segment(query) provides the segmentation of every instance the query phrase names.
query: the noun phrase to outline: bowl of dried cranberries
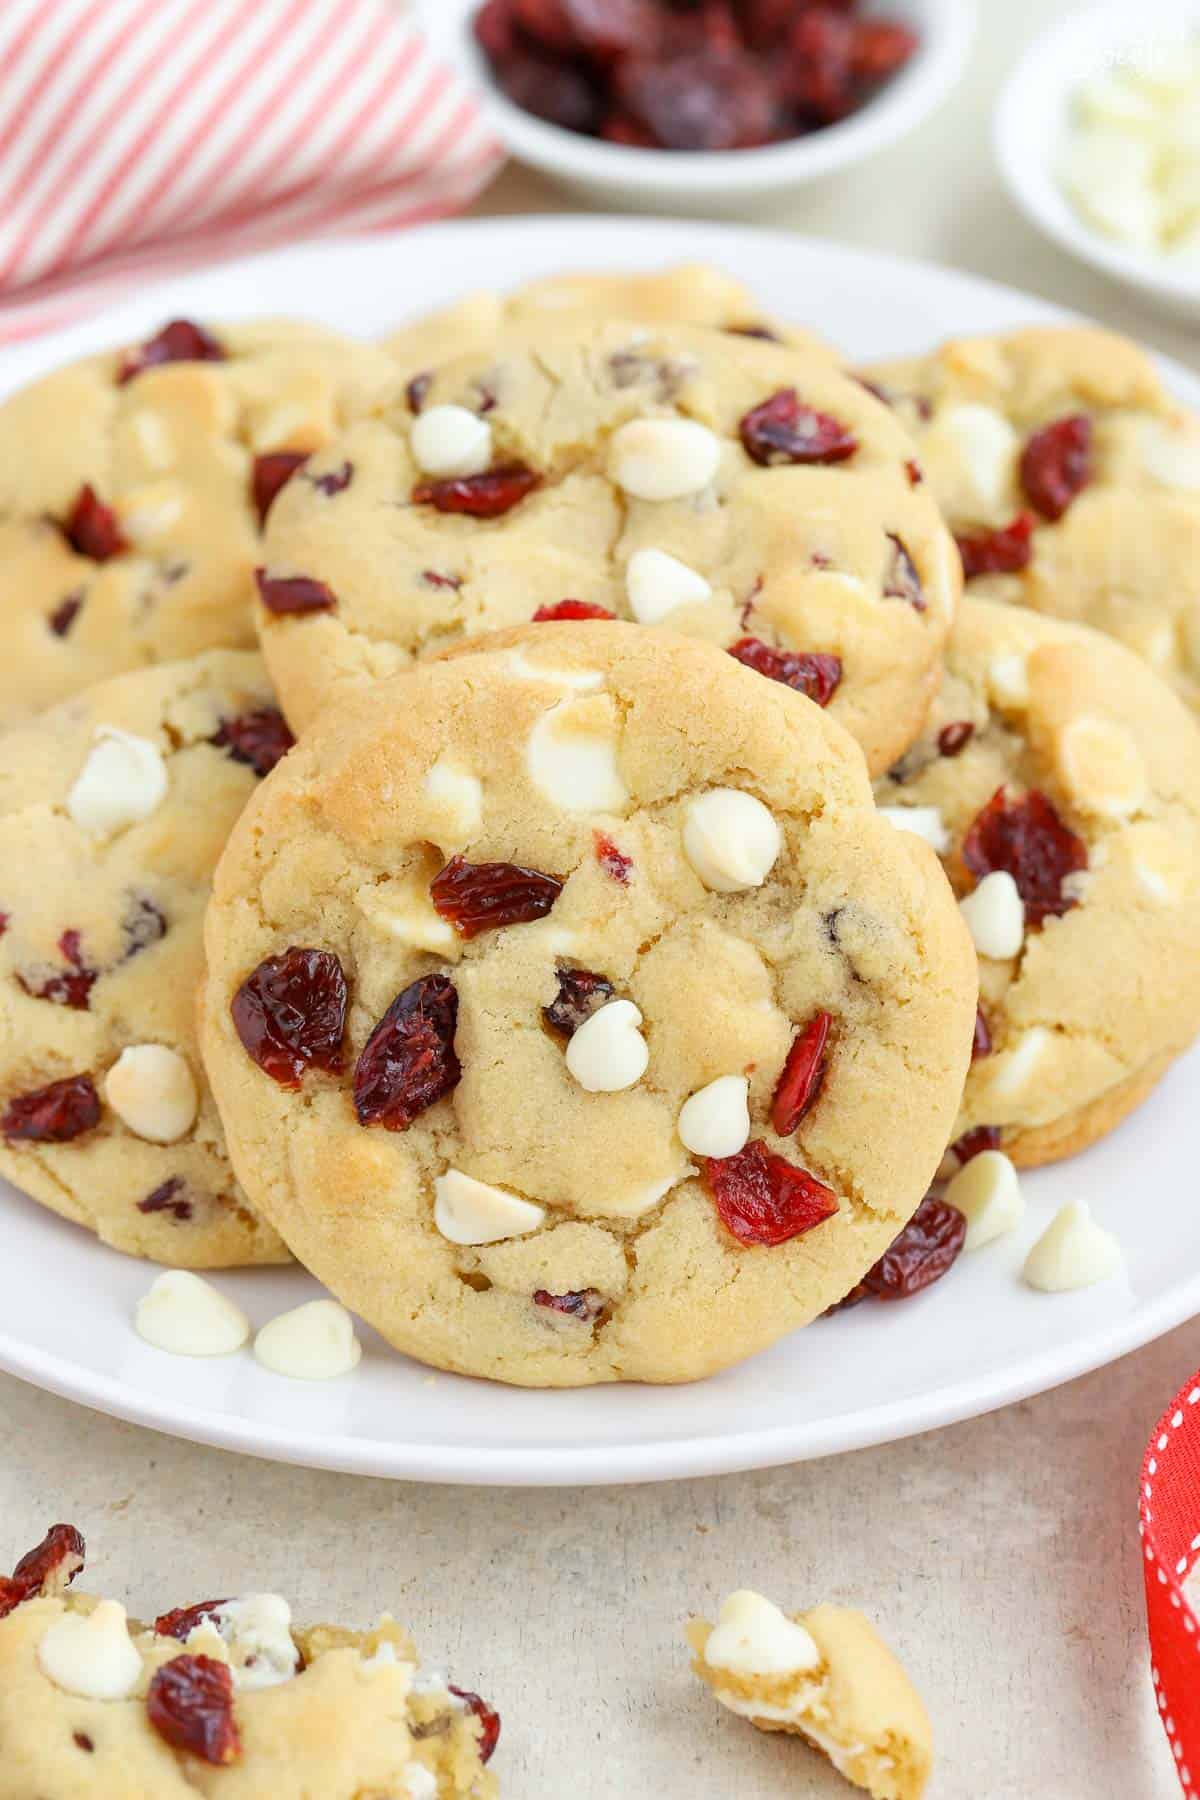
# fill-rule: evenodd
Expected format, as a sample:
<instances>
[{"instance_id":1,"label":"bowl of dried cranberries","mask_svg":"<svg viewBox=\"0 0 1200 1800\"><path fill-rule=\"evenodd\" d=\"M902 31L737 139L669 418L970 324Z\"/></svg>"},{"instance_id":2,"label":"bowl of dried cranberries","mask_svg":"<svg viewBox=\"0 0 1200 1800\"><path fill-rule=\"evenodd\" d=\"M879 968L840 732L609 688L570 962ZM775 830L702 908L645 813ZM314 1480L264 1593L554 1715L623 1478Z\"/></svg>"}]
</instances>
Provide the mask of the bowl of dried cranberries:
<instances>
[{"instance_id":1,"label":"bowl of dried cranberries","mask_svg":"<svg viewBox=\"0 0 1200 1800\"><path fill-rule=\"evenodd\" d=\"M973 21L972 0L463 0L426 0L430 21L486 93L494 125L514 155L596 198L625 207L705 211L746 204L853 164L914 128L944 97L963 69Z\"/></svg>"}]
</instances>

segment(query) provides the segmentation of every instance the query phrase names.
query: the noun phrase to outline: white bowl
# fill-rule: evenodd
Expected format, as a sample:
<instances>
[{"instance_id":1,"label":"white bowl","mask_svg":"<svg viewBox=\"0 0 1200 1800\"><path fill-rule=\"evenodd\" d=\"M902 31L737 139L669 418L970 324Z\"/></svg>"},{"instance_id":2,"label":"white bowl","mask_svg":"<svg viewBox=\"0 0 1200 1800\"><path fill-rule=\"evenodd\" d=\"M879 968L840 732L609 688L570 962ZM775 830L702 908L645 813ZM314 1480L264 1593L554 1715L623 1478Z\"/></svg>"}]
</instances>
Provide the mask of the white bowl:
<instances>
[{"instance_id":1,"label":"white bowl","mask_svg":"<svg viewBox=\"0 0 1200 1800\"><path fill-rule=\"evenodd\" d=\"M1112 278L1143 293L1167 312L1190 319L1200 318L1200 273L1172 267L1164 257L1124 247L1088 225L1077 211L1060 183L1060 170L1075 95L1094 76L1109 66L1121 52L1156 38L1200 32L1200 0L1109 0L1073 13L1033 43L1004 87L995 120L995 148L1003 177L1015 201L1032 223L1070 252Z\"/></svg>"},{"instance_id":2,"label":"white bowl","mask_svg":"<svg viewBox=\"0 0 1200 1800\"><path fill-rule=\"evenodd\" d=\"M973 0L873 0L866 10L896 16L920 33L921 46L908 65L855 115L840 123L791 142L762 149L721 152L669 152L619 146L571 132L541 120L514 105L498 89L471 29L479 0L419 0L423 24L435 46L462 69L485 96L491 123L512 154L593 200L624 209L705 213L741 209L854 164L916 128L945 97L962 73L976 15Z\"/></svg>"}]
</instances>

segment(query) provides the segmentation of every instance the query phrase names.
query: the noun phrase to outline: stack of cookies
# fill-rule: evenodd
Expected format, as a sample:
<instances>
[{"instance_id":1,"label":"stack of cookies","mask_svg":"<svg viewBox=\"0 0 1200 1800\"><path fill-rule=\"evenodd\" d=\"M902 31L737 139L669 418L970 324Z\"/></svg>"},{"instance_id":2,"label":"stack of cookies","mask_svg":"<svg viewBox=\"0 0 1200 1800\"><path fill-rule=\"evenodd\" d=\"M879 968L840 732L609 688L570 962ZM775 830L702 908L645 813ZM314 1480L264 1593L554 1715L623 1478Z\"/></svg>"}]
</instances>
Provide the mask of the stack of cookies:
<instances>
[{"instance_id":1,"label":"stack of cookies","mask_svg":"<svg viewBox=\"0 0 1200 1800\"><path fill-rule=\"evenodd\" d=\"M1014 1168L1074 1154L1134 1110L1200 1028L1200 443L1138 349L1091 328L1023 331L852 374L830 346L763 317L738 282L694 269L540 282L512 296L475 296L373 348L299 323L170 324L146 343L58 371L0 408L0 709L0 1169L29 1194L129 1253L191 1270L296 1258L402 1352L437 1366L534 1386L692 1379L735 1362L852 1298L910 1293L1013 1218ZM1105 1267L1104 1239L1078 1206L1041 1252L1040 1286Z\"/></svg>"}]
</instances>

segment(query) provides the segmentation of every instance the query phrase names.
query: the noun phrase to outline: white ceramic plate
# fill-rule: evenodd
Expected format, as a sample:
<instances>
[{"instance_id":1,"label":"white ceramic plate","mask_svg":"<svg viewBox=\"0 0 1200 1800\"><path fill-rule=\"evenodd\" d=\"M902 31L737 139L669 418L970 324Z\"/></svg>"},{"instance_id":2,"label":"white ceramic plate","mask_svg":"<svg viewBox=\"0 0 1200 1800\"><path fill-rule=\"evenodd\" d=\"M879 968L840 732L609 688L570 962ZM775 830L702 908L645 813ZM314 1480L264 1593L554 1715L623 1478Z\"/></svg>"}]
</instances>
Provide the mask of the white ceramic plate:
<instances>
[{"instance_id":1,"label":"white ceramic plate","mask_svg":"<svg viewBox=\"0 0 1200 1800\"><path fill-rule=\"evenodd\" d=\"M0 1367L105 1412L190 1438L278 1459L386 1476L492 1484L585 1484L681 1477L776 1464L881 1442L964 1418L1038 1392L1118 1357L1200 1311L1200 1214L1196 1173L1200 1136L1200 1049L1178 1065L1145 1107L1113 1137L1070 1163L1026 1177L1029 1213L1021 1236L962 1260L949 1278L918 1299L891 1307L872 1303L816 1325L736 1369L703 1383L679 1388L614 1387L556 1394L521 1391L429 1371L391 1353L367 1332L364 1362L352 1376L326 1386L287 1381L260 1369L248 1353L212 1362L182 1360L150 1349L132 1333L129 1315L151 1274L10 1191L3 1200L3 1257L0 1263ZM1062 317L1042 303L971 277L875 254L736 228L586 217L456 224L396 237L305 247L240 263L151 290L117 314L0 356L0 391L68 355L144 331L179 311L206 318L303 309L333 325L372 334L481 282L503 286L568 267L654 266L670 259L701 258L728 266L756 287L764 307L834 335L855 359L920 348L939 336ZM1126 1246L1128 1277L1073 1296L1040 1297L1018 1282L1024 1249L1062 1201L1082 1194ZM217 1277L258 1322L318 1291L298 1270ZM1166 373L1180 396L1200 408L1200 381L1176 367Z\"/></svg>"}]
</instances>

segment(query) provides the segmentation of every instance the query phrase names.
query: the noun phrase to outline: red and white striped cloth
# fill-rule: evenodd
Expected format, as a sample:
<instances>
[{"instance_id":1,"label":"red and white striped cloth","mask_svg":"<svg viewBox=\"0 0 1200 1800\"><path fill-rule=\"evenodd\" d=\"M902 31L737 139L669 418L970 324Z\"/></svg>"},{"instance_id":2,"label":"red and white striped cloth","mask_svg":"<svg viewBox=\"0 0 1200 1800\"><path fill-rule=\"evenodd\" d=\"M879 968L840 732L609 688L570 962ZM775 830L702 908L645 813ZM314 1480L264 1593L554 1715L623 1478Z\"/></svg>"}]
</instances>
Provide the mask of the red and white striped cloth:
<instances>
[{"instance_id":1,"label":"red and white striped cloth","mask_svg":"<svg viewBox=\"0 0 1200 1800\"><path fill-rule=\"evenodd\" d=\"M146 278L313 235L401 226L452 213L469 203L498 167L502 156L470 91L430 51L393 0L0 0L0 342L46 330L123 296Z\"/></svg>"}]
</instances>

